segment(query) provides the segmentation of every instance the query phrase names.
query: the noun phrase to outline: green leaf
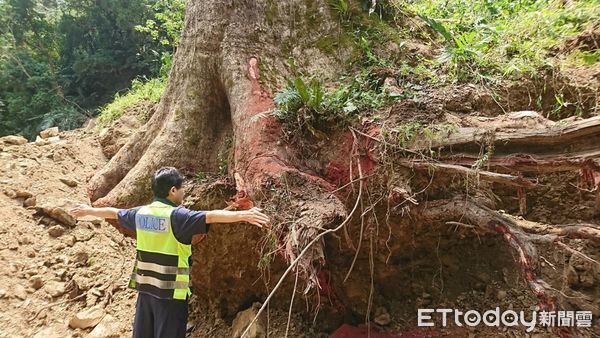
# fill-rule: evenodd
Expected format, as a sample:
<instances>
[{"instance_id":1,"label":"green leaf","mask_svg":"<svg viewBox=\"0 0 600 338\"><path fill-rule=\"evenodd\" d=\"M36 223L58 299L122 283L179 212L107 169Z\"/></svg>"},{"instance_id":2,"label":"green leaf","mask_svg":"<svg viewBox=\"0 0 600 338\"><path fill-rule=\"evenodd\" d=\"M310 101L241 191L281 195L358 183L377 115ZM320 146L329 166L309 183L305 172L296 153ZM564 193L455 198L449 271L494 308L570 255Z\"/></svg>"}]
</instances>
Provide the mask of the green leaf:
<instances>
[{"instance_id":1,"label":"green leaf","mask_svg":"<svg viewBox=\"0 0 600 338\"><path fill-rule=\"evenodd\" d=\"M419 15L429 26L442 35L447 42L452 43L454 40L451 33L449 32L443 24L432 18L427 17L423 15Z\"/></svg>"}]
</instances>

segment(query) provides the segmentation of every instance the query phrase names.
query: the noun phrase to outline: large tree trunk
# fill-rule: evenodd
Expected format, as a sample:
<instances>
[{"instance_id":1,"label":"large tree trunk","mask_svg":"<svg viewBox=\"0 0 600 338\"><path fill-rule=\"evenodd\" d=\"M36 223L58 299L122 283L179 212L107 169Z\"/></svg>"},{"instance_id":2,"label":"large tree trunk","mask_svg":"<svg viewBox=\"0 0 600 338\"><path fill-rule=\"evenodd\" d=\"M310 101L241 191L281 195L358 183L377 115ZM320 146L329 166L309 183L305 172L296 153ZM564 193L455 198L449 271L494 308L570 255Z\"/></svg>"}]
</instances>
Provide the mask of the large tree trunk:
<instances>
[{"instance_id":1,"label":"large tree trunk","mask_svg":"<svg viewBox=\"0 0 600 338\"><path fill-rule=\"evenodd\" d=\"M187 7L183 31L165 92L154 114L147 123L88 183L88 195L95 206L130 207L148 202L151 198L150 179L153 172L161 166L174 166L189 174L200 172L218 172L219 151L226 147L226 138L233 138L233 165L229 166L230 175L239 175L237 196L249 196L253 201L268 200L275 190L289 189L302 197L286 198L287 209L304 209L303 217L296 219L294 226L302 238L287 250L288 259L293 259L316 232L314 225L326 227L346 215L345 207L336 197L329 194L334 186L295 163L294 155L282 141L282 127L268 112L273 108L272 94L263 86L260 69L277 69L281 76L274 80L284 81L288 73L287 59L292 56L300 69L312 73L318 69L323 76L330 77L339 71L343 60L324 54L314 46L321 34L337 34L335 22L329 15L329 8L326 1L303 1L190 1ZM311 253L304 256L305 277L313 286L317 283L315 266L324 260L321 245L315 245ZM261 276L255 262L248 261L254 272L251 277ZM262 204L268 210L273 210L273 205ZM248 228L241 228L241 232L252 233ZM320 34L314 34L317 26ZM280 46L288 46L285 52Z\"/></svg>"},{"instance_id":2,"label":"large tree trunk","mask_svg":"<svg viewBox=\"0 0 600 338\"><path fill-rule=\"evenodd\" d=\"M430 202L413 192L409 184L414 169L425 178L432 168L447 177L457 176L467 182L473 177L485 182L517 189L522 211L526 212L525 191L536 186L535 179L522 177L520 172L582 171L589 188L598 188L598 165L590 159L599 156L597 145L585 141L600 138L598 119L591 119L561 128L545 126L546 120L526 126L512 125L513 115L481 123L465 121L465 128L434 142L427 140L396 152L407 156L396 162L395 173L377 172L376 161L382 168L386 159L375 160L372 152L376 144L392 147L377 133L379 129L368 127L347 133L339 143L331 141L330 152L335 154L325 170L332 174L327 177L302 165L297 150L283 141L282 126L269 112L273 107L271 88L280 88L284 81L295 74L286 61L292 56L298 68L308 74L320 73L324 79L334 78L350 53L342 48L333 55L316 47L323 37L339 35L339 29L325 0L252 1L248 0L222 1L188 1L181 41L176 53L166 90L153 116L88 184L89 197L95 206L130 207L148 202L151 198L150 177L160 166L175 166L190 176L197 172L217 172L221 163L221 153L233 139L233 164L229 166L229 177L237 176L235 196L218 195L220 201L231 197L261 205L278 222L277 247L287 263L294 261L311 240L318 239L298 260L301 278L309 290L319 289L318 295L327 295L330 305L340 303L351 313L372 313L371 296L367 305L362 303L375 283L358 273L347 276L357 262L357 271L365 272L365 266L387 269L388 258L374 258L373 245L395 238L401 243L388 250L392 260L404 260L410 242L402 225L407 222L416 229L433 224L453 224L500 236L514 253L525 281L544 308L556 308L558 296L540 278L535 243L558 243L559 237L598 239L597 227L583 224L565 227L531 226L492 210L493 200L475 201L450 186L441 186L444 193L433 193ZM279 261L272 269L271 283L266 286L254 284L262 272L255 267L259 257L255 249L262 236L257 229L241 226L234 228L213 228L212 238L194 247L194 282L200 298L218 307L224 316L230 316L254 300L263 300L285 267ZM359 218L345 234L346 249L336 250L337 239L316 237L324 229L337 227L360 206ZM479 156L482 144L495 147L496 153L480 168L470 168ZM378 180L375 174L388 181L382 185L390 190L378 196L366 189L367 181L373 188ZM414 155L429 149L439 149L440 158L432 159ZM196 207L207 208L221 205L201 195ZM361 250L361 241L370 241L371 253ZM379 219L388 224L389 232L379 232ZM329 270L323 270L327 251L331 257ZM362 290L363 296L357 298L353 285ZM376 278L403 277L390 273ZM492 190L490 186L477 187L485 193Z\"/></svg>"}]
</instances>

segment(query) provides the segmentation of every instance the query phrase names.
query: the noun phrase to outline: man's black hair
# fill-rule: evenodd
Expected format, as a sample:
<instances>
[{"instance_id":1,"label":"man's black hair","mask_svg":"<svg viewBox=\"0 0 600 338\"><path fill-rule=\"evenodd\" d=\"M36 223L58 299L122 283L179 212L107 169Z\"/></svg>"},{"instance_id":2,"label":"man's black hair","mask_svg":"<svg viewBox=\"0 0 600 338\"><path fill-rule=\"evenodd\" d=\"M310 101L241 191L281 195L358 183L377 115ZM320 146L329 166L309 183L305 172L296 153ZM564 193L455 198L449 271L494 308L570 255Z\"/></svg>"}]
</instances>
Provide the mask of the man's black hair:
<instances>
[{"instance_id":1,"label":"man's black hair","mask_svg":"<svg viewBox=\"0 0 600 338\"><path fill-rule=\"evenodd\" d=\"M182 185L184 178L178 171L175 167L162 167L156 171L152 179L152 189L155 197L166 198L170 189L174 186L178 189L180 189Z\"/></svg>"}]
</instances>

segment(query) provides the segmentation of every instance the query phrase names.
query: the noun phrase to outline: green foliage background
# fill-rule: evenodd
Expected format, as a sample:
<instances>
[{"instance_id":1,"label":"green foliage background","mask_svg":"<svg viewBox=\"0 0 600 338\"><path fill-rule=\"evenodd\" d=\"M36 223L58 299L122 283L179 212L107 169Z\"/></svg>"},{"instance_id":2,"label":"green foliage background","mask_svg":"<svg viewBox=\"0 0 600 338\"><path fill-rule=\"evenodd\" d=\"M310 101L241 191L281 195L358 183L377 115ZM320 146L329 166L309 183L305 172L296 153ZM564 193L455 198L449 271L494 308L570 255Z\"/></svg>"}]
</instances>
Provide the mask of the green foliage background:
<instances>
[{"instance_id":1,"label":"green foliage background","mask_svg":"<svg viewBox=\"0 0 600 338\"><path fill-rule=\"evenodd\" d=\"M0 135L20 134L32 139L40 130L52 126L58 126L63 130L78 127L88 118L94 116L107 104L128 91L134 79L139 84L145 78L165 78L170 68L171 58L177 43L185 6L185 1L147 0L104 0L100 1L84 0L59 1L47 0L0 0Z\"/></svg>"},{"instance_id":2,"label":"green foliage background","mask_svg":"<svg viewBox=\"0 0 600 338\"><path fill-rule=\"evenodd\" d=\"M275 97L276 108L274 114L291 132L300 131L300 135L322 138L329 128L357 121L363 113L384 108L398 101L414 98L425 88L455 83L481 83L487 85L500 85L504 82L537 77L550 71L589 66L600 61L600 50L575 49L557 57L557 49L564 41L600 23L600 2L596 0L475 0L471 1L449 0L328 0L334 18L341 25L339 36L321 38L315 45L325 53L332 53L335 48L353 47L354 55L343 76L333 83L324 83L313 74L297 73ZM103 125L117 119L130 107L141 101L158 102L164 89L183 23L185 0L0 0L0 135L20 134L32 139L40 130L52 126L68 129L79 127L87 118L99 115L98 121ZM395 92L385 91L383 79L392 75L401 89ZM571 103L563 102L561 93L555 93L557 111ZM431 53L413 52L408 45L425 45ZM384 53L389 45L396 45L395 53Z\"/></svg>"}]
</instances>

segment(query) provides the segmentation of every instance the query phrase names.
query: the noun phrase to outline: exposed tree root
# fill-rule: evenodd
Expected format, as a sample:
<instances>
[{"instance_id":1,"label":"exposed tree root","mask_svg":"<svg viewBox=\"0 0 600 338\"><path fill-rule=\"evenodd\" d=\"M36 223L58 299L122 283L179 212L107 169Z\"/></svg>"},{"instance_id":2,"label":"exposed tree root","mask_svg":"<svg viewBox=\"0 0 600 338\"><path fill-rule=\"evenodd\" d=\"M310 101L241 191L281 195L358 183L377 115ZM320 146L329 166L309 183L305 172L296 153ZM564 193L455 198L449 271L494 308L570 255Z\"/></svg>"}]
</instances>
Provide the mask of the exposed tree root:
<instances>
[{"instance_id":1,"label":"exposed tree root","mask_svg":"<svg viewBox=\"0 0 600 338\"><path fill-rule=\"evenodd\" d=\"M427 222L443 222L457 219L464 223L463 219L467 220L477 228L487 233L496 233L501 235L515 253L525 280L530 289L537 297L541 308L547 310L553 310L557 308L555 290L548 286L538 275L538 255L534 243L550 243L558 241L562 237L594 239L596 241L600 240L600 232L596 227L588 225L572 225L559 228L553 226L521 221L495 211L468 197L461 196L452 199L429 201L424 207L420 208L416 216Z\"/></svg>"}]
</instances>

